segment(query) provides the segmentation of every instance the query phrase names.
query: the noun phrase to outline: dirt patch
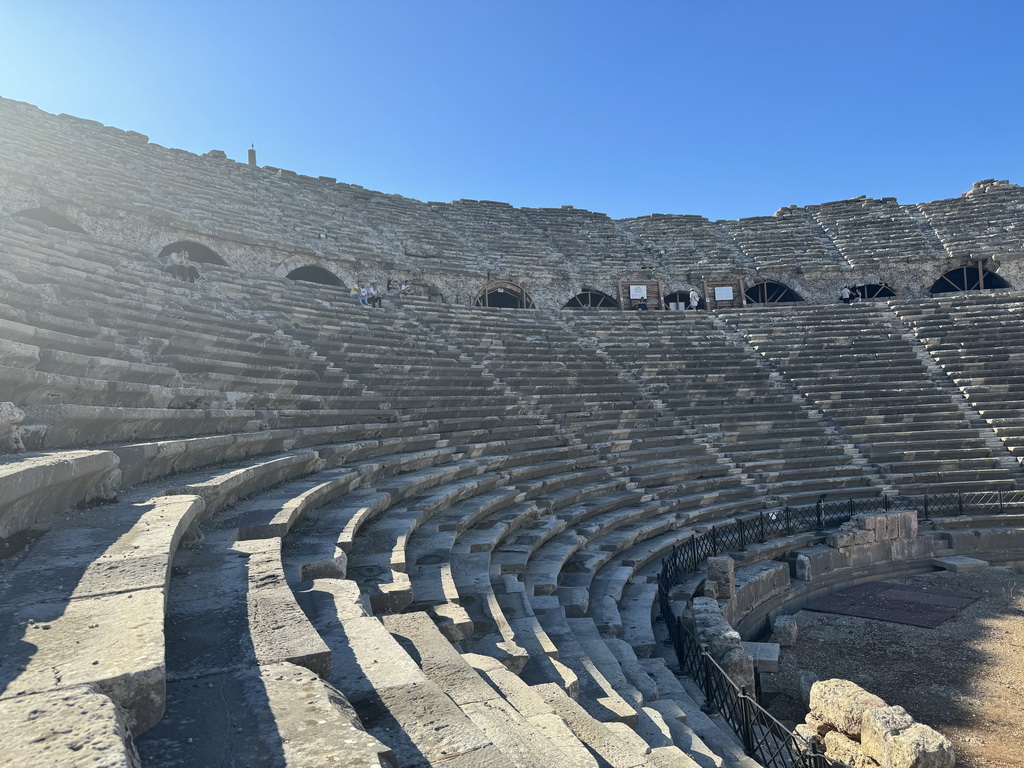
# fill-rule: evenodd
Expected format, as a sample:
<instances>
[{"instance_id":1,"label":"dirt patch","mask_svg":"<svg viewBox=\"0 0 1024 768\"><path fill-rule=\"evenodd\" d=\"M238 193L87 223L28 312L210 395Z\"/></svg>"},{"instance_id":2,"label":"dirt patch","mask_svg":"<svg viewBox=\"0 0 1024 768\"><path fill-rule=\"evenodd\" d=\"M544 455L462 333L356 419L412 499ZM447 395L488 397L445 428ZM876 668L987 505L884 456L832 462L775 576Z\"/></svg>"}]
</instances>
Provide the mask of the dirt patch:
<instances>
[{"instance_id":1,"label":"dirt patch","mask_svg":"<svg viewBox=\"0 0 1024 768\"><path fill-rule=\"evenodd\" d=\"M946 735L953 742L961 768L1024 767L1024 575L1001 567L966 573L940 572L890 581L897 583L927 585L941 589L979 594L981 598L933 629L862 618L804 611L796 614L799 635L797 647L783 649L779 674L763 676L764 690L781 692L768 706L776 716L789 723L802 719L806 711L798 693L800 672L806 669L818 679L841 678L851 680L891 704L903 706L914 718Z\"/></svg>"}]
</instances>

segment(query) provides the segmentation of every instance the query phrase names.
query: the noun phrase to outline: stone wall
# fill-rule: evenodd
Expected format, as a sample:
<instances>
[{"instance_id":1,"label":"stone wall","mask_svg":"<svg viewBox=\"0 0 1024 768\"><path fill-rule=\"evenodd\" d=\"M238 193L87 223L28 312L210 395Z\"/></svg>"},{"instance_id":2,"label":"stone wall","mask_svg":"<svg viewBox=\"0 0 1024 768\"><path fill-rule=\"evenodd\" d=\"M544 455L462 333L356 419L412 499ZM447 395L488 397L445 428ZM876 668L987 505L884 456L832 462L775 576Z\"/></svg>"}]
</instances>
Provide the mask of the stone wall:
<instances>
[{"instance_id":1,"label":"stone wall","mask_svg":"<svg viewBox=\"0 0 1024 768\"><path fill-rule=\"evenodd\" d=\"M797 726L797 733L806 739L815 739L823 744L826 756L855 768L954 768L955 758L951 742L932 728L917 722L901 707L888 705L881 699L849 681L834 679L815 682L810 689L809 713L804 724Z\"/></svg>"},{"instance_id":2,"label":"stone wall","mask_svg":"<svg viewBox=\"0 0 1024 768\"><path fill-rule=\"evenodd\" d=\"M139 259L152 259L169 243L187 239L213 249L228 265L246 273L282 275L300 266L322 266L347 285L356 279L384 282L389 278L409 280L440 301L470 305L491 279L522 284L540 307L559 308L585 288L616 295L620 279L662 280L668 292L687 290L707 279L741 279L749 286L767 279L784 283L808 301L834 302L840 286L887 282L900 295L923 296L941 273L983 257L1017 289L1024 282L1024 190L1005 181L981 181L960 198L906 206L892 198L851 200L806 207L786 206L772 216L713 222L698 216L655 215L615 221L603 214L574 208L524 209L493 201L424 202L268 166L257 167L232 161L216 150L201 156L149 143L147 137L64 115L54 116L23 103L0 99L0 218L38 207L54 211L102 241Z\"/></svg>"}]
</instances>

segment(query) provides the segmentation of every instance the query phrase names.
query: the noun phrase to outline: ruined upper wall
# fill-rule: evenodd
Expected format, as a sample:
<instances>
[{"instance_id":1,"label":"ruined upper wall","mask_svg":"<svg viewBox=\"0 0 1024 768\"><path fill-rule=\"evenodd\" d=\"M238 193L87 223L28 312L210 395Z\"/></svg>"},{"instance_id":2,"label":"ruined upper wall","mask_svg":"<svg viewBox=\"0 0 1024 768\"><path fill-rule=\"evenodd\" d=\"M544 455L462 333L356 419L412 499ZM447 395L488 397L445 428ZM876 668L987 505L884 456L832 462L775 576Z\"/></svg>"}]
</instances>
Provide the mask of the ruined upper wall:
<instances>
[{"instance_id":1,"label":"ruined upper wall","mask_svg":"<svg viewBox=\"0 0 1024 768\"><path fill-rule=\"evenodd\" d=\"M167 243L186 238L211 246L231 265L244 271L282 275L301 265L321 265L347 282L358 277L380 279L393 274L411 277L451 301L469 302L490 278L522 282L541 305L560 306L583 287L614 293L619 279L659 279L671 290L684 290L710 278L743 278L748 285L766 279L784 282L808 299L833 300L838 285L885 281L902 293L923 293L942 272L969 259L986 258L1013 274L1024 248L1024 189L1006 182L982 181L960 198L902 207L893 198L849 200L804 207L788 206L772 216L713 222L698 216L660 214L617 221L599 213L574 208L530 209L489 201L423 202L269 167L251 167L214 152L201 156L149 143L147 137L64 115L55 116L23 103L0 99L0 216L42 206L67 217L101 241L150 259ZM1007 278L1021 288L1015 273Z\"/></svg>"}]
</instances>

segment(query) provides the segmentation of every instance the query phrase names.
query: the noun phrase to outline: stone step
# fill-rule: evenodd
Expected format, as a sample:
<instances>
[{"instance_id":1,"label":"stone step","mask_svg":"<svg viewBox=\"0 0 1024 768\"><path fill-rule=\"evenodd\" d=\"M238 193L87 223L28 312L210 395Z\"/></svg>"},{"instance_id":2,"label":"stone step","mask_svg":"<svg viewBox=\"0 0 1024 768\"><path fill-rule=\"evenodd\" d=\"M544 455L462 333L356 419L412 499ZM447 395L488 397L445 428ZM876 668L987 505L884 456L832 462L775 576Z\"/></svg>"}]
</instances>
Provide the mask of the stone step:
<instances>
[{"instance_id":1,"label":"stone step","mask_svg":"<svg viewBox=\"0 0 1024 768\"><path fill-rule=\"evenodd\" d=\"M382 623L410 656L415 659L428 679L439 686L514 765L524 768L546 765L574 764L571 757L580 750L563 750L540 729L532 724L473 668L448 642L425 613L409 613L384 617Z\"/></svg>"},{"instance_id":2,"label":"stone step","mask_svg":"<svg viewBox=\"0 0 1024 768\"><path fill-rule=\"evenodd\" d=\"M22 437L26 450L50 450L60 448L79 448L94 445L109 445L127 442L244 431L259 425L258 414L254 411L213 409L184 410L180 409L131 408L67 404L69 405L34 405L26 407Z\"/></svg>"},{"instance_id":3,"label":"stone step","mask_svg":"<svg viewBox=\"0 0 1024 768\"><path fill-rule=\"evenodd\" d=\"M12 570L5 574L2 605L7 618L0 633L0 645L7 650L0 661L0 669L7 683L0 697L9 698L91 684L112 698L135 735L153 726L163 713L165 692L164 615L174 555L186 531L203 512L204 502L197 496L148 497L144 495L67 517L37 541Z\"/></svg>"},{"instance_id":4,"label":"stone step","mask_svg":"<svg viewBox=\"0 0 1024 768\"><path fill-rule=\"evenodd\" d=\"M579 740L605 764L614 768L634 768L638 766L665 766L674 765L691 766L693 762L675 747L652 748L637 734L622 723L602 723L595 720L577 703L555 684L539 684L533 688L560 718L564 720Z\"/></svg>"},{"instance_id":5,"label":"stone step","mask_svg":"<svg viewBox=\"0 0 1024 768\"><path fill-rule=\"evenodd\" d=\"M365 615L361 607L347 602L344 591L335 592L336 580L315 581L305 598L315 624L334 655L335 663L328 681L342 692L353 707L367 731L393 750L398 764L402 766L445 764L454 768L485 765L509 768L513 764L484 732L426 675L377 618Z\"/></svg>"},{"instance_id":6,"label":"stone step","mask_svg":"<svg viewBox=\"0 0 1024 768\"><path fill-rule=\"evenodd\" d=\"M4 740L5 762L12 766L68 765L68 758L80 765L135 766L140 764L129 726L114 702L94 685L70 686L59 690L0 700L0 719Z\"/></svg>"}]
</instances>

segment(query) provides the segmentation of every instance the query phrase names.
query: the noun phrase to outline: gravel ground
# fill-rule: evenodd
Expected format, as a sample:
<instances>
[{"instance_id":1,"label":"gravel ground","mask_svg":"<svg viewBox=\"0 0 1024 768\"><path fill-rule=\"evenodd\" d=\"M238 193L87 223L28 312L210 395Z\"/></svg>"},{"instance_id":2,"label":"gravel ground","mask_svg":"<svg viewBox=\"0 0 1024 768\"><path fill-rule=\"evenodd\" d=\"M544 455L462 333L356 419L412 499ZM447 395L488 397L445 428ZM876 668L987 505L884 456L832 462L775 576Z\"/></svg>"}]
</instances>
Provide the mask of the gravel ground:
<instances>
[{"instance_id":1,"label":"gravel ground","mask_svg":"<svg viewBox=\"0 0 1024 768\"><path fill-rule=\"evenodd\" d=\"M918 721L936 728L953 742L961 768L991 768L995 766L1024 766L1024 575L1002 566L964 573L940 572L890 581L979 594L980 599L937 628L930 629L868 619L804 611L797 614L798 646L783 649L779 674L763 676L764 690L781 692L768 707L785 723L802 720L806 710L798 695L800 670L810 671L817 679L840 678L849 679L893 705L901 705Z\"/></svg>"}]
</instances>

